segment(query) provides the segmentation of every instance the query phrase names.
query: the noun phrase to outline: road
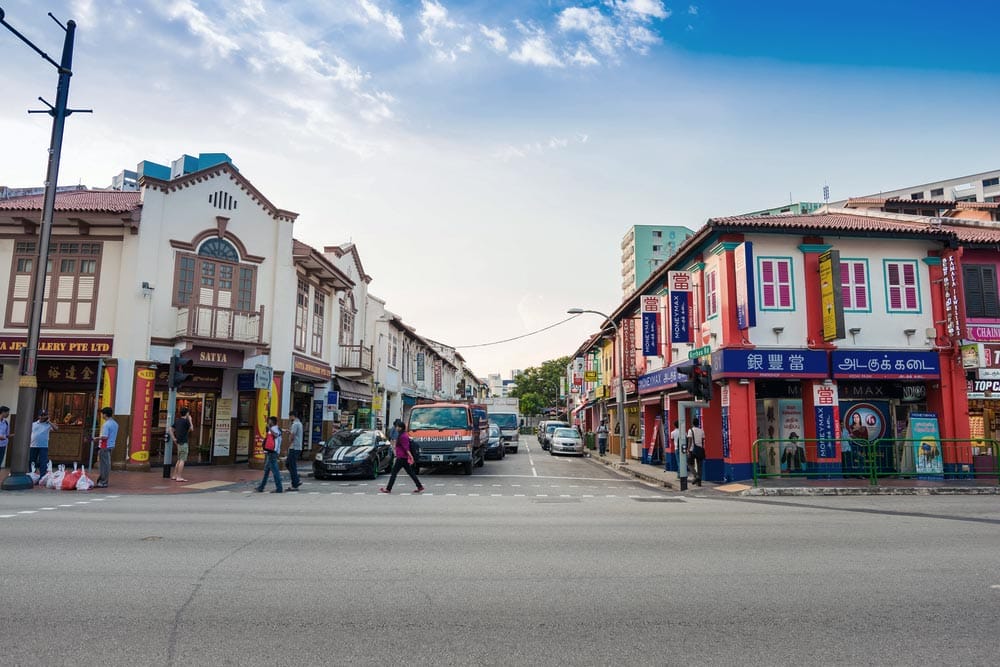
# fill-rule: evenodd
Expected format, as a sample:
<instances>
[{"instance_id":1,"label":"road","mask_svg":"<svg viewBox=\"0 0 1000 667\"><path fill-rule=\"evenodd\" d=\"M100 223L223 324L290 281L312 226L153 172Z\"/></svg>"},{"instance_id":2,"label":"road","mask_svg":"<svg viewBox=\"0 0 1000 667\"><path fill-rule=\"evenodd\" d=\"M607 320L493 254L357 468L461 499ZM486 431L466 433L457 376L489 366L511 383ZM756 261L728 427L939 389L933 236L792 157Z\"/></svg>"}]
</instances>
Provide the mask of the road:
<instances>
[{"instance_id":1,"label":"road","mask_svg":"<svg viewBox=\"0 0 1000 667\"><path fill-rule=\"evenodd\" d=\"M705 490L683 495L644 486L585 459L551 458L529 437L519 453L476 470L473 475L423 473L426 495L412 495L409 479L400 479L391 497L376 493L383 481L307 481L301 493L255 494L248 487L176 496L0 493L0 580L4 594L0 664L219 665L583 665L718 664L722 665L877 664L995 664L998 651L997 612L1000 607L1000 503L989 497L888 497L736 499Z\"/></svg>"}]
</instances>

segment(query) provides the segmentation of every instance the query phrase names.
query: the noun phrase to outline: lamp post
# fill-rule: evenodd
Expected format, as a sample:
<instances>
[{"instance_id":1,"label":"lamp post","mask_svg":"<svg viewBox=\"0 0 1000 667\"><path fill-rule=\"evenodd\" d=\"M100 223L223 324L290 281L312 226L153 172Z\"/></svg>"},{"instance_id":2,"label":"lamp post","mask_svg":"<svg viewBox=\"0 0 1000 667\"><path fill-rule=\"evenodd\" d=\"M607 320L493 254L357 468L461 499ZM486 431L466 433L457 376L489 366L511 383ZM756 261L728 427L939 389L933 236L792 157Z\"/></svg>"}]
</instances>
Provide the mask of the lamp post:
<instances>
[{"instance_id":1,"label":"lamp post","mask_svg":"<svg viewBox=\"0 0 1000 667\"><path fill-rule=\"evenodd\" d=\"M28 473L31 416L34 410L37 391L37 360L46 278L46 272L53 219L65 118L73 112L67 105L72 66L73 49L76 25L71 19L64 27L49 13L50 17L66 31L61 61L57 63L6 21L4 9L0 8L0 23L55 68L59 72L55 107L38 98L50 108L46 111L29 111L29 113L49 113L53 118L38 245L38 254L34 266L31 303L26 343L20 355L17 407L17 427L10 455L11 473L0 485L5 490L17 490L32 489L33 483Z\"/></svg>"},{"instance_id":2,"label":"lamp post","mask_svg":"<svg viewBox=\"0 0 1000 667\"><path fill-rule=\"evenodd\" d=\"M624 388L624 347L622 347L616 355L618 359L617 368L618 381L617 386L617 406L619 427L620 445L620 460L623 465L626 461L625 449L626 445L625 393ZM617 340L619 332L619 327L609 316L601 312L594 310L576 308L572 308L566 311L569 314L580 314L587 313L599 315L612 325Z\"/></svg>"}]
</instances>

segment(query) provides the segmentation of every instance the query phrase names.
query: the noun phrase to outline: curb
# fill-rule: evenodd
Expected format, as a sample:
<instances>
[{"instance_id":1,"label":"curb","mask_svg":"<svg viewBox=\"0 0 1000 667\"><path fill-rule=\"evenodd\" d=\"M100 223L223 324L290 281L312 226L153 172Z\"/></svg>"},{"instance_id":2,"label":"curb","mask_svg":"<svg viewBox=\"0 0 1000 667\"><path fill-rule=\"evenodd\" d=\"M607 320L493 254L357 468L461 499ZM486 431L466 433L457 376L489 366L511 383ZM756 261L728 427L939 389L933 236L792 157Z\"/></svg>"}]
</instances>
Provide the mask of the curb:
<instances>
[{"instance_id":1,"label":"curb","mask_svg":"<svg viewBox=\"0 0 1000 667\"><path fill-rule=\"evenodd\" d=\"M592 456L588 454L587 458L591 461L608 467L622 475L632 477L653 485L670 489L676 489L675 485L671 482L632 468L627 464L621 464L620 462L606 461L601 458Z\"/></svg>"},{"instance_id":2,"label":"curb","mask_svg":"<svg viewBox=\"0 0 1000 667\"><path fill-rule=\"evenodd\" d=\"M909 487L905 488L885 487L854 488L846 487L814 488L800 488L759 488L746 490L737 495L748 497L779 496L918 496L945 495L1000 495L1000 487L938 487L934 488L920 487Z\"/></svg>"}]
</instances>

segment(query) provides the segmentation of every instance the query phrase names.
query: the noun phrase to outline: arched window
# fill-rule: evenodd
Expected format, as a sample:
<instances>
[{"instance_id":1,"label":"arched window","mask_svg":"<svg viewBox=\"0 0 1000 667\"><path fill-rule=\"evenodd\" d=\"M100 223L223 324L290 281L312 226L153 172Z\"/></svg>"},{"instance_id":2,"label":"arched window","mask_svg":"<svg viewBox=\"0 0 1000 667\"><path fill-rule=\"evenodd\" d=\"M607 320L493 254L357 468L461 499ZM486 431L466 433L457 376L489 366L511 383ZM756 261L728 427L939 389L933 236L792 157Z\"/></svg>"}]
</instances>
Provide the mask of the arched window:
<instances>
[{"instance_id":1,"label":"arched window","mask_svg":"<svg viewBox=\"0 0 1000 667\"><path fill-rule=\"evenodd\" d=\"M216 237L206 240L201 246L198 251L198 256L213 258L233 263L239 263L239 256L234 246L225 239Z\"/></svg>"},{"instance_id":2,"label":"arched window","mask_svg":"<svg viewBox=\"0 0 1000 667\"><path fill-rule=\"evenodd\" d=\"M256 267L245 263L241 264L239 254L234 245L224 238L212 237L202 243L195 254L178 253L177 258L174 297L174 305L180 307L193 306L251 313L255 308Z\"/></svg>"}]
</instances>

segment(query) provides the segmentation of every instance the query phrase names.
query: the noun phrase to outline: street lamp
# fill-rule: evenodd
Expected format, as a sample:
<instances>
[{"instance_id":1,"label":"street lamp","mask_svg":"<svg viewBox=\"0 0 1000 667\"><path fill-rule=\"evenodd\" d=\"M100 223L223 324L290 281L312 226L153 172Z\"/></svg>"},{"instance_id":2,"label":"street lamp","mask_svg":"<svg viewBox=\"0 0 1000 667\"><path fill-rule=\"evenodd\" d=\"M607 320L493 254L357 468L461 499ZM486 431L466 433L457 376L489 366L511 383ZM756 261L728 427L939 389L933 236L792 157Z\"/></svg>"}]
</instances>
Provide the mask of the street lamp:
<instances>
[{"instance_id":1,"label":"street lamp","mask_svg":"<svg viewBox=\"0 0 1000 667\"><path fill-rule=\"evenodd\" d=\"M625 395L624 386L624 340L621 349L618 350L617 359L618 357L617 370L618 379L617 388L617 406L619 426L620 444L620 460L623 465L626 461L625 449L626 445ZM572 308L566 311L569 314L579 314L588 313L598 315L604 318L614 329L616 340L619 333L618 325L607 315L599 311L576 308Z\"/></svg>"},{"instance_id":2,"label":"street lamp","mask_svg":"<svg viewBox=\"0 0 1000 667\"><path fill-rule=\"evenodd\" d=\"M37 393L37 358L40 334L42 309L45 296L46 271L53 219L65 118L75 111L67 107L72 65L73 49L76 24L71 20L63 27L50 12L49 16L66 31L61 61L57 63L6 21L4 9L0 8L0 23L12 33L57 69L59 73L55 107L38 98L50 108L46 111L29 111L29 113L49 113L53 118L41 223L39 231L38 254L34 267L31 304L26 344L21 351L19 367L19 384L17 403L17 428L10 456L10 474L0 485L5 490L17 490L32 489L33 483L27 472L28 466L31 419Z\"/></svg>"}]
</instances>

